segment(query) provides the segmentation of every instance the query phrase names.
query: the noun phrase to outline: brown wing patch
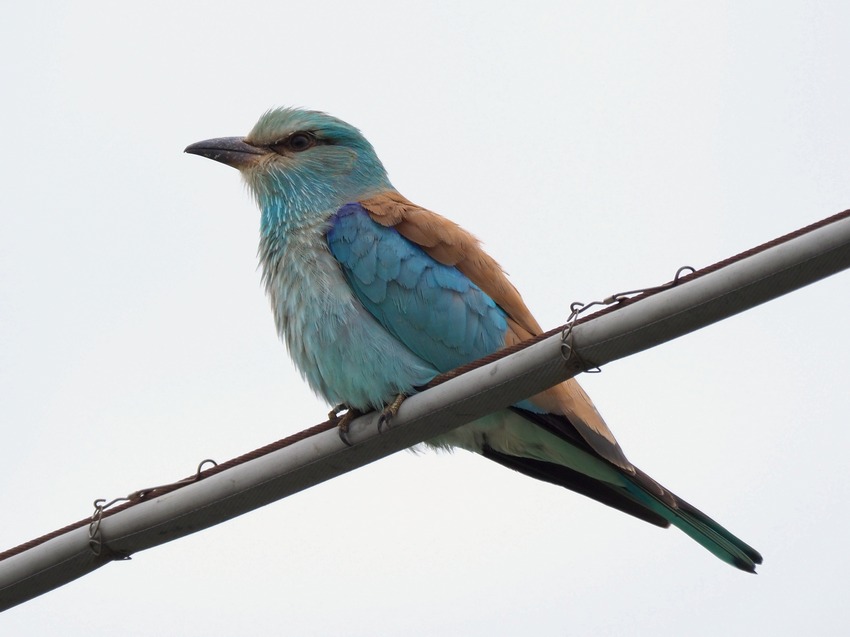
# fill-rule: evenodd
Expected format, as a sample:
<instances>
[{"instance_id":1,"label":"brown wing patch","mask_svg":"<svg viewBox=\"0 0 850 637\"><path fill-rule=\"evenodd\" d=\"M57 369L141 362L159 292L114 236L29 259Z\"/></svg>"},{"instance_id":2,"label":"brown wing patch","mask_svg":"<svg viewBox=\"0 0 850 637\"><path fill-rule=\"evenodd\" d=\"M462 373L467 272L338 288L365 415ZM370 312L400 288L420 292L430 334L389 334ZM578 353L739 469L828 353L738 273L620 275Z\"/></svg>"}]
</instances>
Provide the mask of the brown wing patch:
<instances>
[{"instance_id":1,"label":"brown wing patch","mask_svg":"<svg viewBox=\"0 0 850 637\"><path fill-rule=\"evenodd\" d=\"M542 333L541 328L498 263L483 250L478 239L453 222L433 212L415 205L397 192L388 192L360 202L374 221L384 226L395 228L402 236L415 243L438 262L455 267L491 297L508 315L509 328L505 338L505 345L510 346ZM630 473L634 473L634 468L625 457L616 440L588 396L573 378L532 397L531 402L549 412L567 416L594 451L614 464Z\"/></svg>"}]
</instances>

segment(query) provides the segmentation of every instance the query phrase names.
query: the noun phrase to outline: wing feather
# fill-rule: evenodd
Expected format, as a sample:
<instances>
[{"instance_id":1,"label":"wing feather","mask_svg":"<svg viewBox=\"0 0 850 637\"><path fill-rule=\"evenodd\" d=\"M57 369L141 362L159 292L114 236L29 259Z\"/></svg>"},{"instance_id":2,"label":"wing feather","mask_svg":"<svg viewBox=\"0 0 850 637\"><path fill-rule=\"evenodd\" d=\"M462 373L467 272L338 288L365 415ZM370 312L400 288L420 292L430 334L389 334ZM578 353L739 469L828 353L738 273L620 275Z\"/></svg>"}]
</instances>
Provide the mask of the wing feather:
<instances>
[{"instance_id":1,"label":"wing feather","mask_svg":"<svg viewBox=\"0 0 850 637\"><path fill-rule=\"evenodd\" d=\"M388 192L359 202L376 223L395 230L402 236L418 246L435 261L455 268L491 298L507 315L507 329L504 335L504 346L509 346L542 333L542 329L498 263L484 251L476 238L453 222L435 213L414 204L396 192ZM636 470L626 458L615 438L588 396L574 379L570 379L531 398L529 402L542 411L565 416L592 448L604 458L631 474Z\"/></svg>"},{"instance_id":2,"label":"wing feather","mask_svg":"<svg viewBox=\"0 0 850 637\"><path fill-rule=\"evenodd\" d=\"M395 228L376 223L360 204L346 204L332 218L327 232L328 248L340 265L348 283L362 305L394 336L417 356L441 371L447 371L501 348L507 327L505 314L487 294L454 267L441 263L430 256L417 244L403 237Z\"/></svg>"}]
</instances>

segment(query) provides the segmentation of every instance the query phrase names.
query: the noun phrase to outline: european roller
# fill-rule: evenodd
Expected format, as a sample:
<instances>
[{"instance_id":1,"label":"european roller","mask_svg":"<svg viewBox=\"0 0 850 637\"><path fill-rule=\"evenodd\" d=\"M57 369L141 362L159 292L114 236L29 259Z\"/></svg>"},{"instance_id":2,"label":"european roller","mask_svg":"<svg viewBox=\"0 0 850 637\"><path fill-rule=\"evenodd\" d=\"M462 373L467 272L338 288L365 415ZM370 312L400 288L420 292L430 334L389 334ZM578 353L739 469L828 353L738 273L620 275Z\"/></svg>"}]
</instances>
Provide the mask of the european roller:
<instances>
[{"instance_id":1,"label":"european roller","mask_svg":"<svg viewBox=\"0 0 850 637\"><path fill-rule=\"evenodd\" d=\"M330 402L361 412L397 407L400 397L411 394L439 374L543 332L498 263L484 251L476 238L453 222L406 199L394 189L370 142L353 126L321 112L282 108L265 113L247 136L213 139L190 145L186 151L238 168L261 209L259 253L264 281L280 335L296 365L313 390ZM659 527L675 525L719 558L743 570L753 572L763 557L706 515L653 480L629 461L587 394L573 378L516 405L463 426L426 443L435 448L463 448L535 478L560 485Z\"/></svg>"}]
</instances>

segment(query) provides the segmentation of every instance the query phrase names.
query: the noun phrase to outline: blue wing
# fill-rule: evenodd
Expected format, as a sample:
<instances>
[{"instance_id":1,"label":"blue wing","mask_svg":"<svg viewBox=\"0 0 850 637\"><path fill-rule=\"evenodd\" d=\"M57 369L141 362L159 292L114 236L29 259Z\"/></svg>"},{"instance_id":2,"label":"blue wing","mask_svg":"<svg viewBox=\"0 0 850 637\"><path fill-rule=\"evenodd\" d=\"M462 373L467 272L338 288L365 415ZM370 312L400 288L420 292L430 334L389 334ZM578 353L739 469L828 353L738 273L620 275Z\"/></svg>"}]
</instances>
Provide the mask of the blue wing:
<instances>
[{"instance_id":1,"label":"blue wing","mask_svg":"<svg viewBox=\"0 0 850 637\"><path fill-rule=\"evenodd\" d=\"M503 347L507 324L505 313L491 298L454 267L441 264L428 255L416 244L401 236L395 229L382 226L374 221L360 204L351 203L344 206L331 218L327 238L329 249L339 263L350 286L359 301L380 323L383 327L418 356L442 372L447 371Z\"/></svg>"}]
</instances>

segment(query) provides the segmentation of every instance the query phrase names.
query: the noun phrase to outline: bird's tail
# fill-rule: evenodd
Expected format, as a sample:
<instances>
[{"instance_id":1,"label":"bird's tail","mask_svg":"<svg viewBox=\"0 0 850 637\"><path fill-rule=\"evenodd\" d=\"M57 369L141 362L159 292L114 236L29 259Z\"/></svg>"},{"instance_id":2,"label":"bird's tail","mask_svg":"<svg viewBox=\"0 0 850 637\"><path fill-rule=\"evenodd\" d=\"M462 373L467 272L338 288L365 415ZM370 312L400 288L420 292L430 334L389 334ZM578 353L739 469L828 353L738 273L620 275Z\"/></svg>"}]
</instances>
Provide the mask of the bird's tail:
<instances>
[{"instance_id":1,"label":"bird's tail","mask_svg":"<svg viewBox=\"0 0 850 637\"><path fill-rule=\"evenodd\" d=\"M635 468L637 473L633 476L623 475L626 479L626 489L631 497L681 530L720 559L742 570L755 573L755 566L762 563L762 556L753 548L735 536L718 523L696 508L667 490L639 469Z\"/></svg>"},{"instance_id":2,"label":"bird's tail","mask_svg":"<svg viewBox=\"0 0 850 637\"><path fill-rule=\"evenodd\" d=\"M486 457L533 477L570 489L650 523L661 527L676 526L718 558L744 571L755 572L756 565L762 563L762 556L754 549L732 534L718 523L662 486L645 473L630 463L628 468L613 465L599 455L586 442L568 419L560 415L535 413L519 408L511 408L514 412L553 435L570 448L595 458L618 474L617 480L599 480L569 467L569 463L554 458L549 462L518 457L486 447L481 452ZM561 454L564 459L570 454Z\"/></svg>"}]
</instances>

